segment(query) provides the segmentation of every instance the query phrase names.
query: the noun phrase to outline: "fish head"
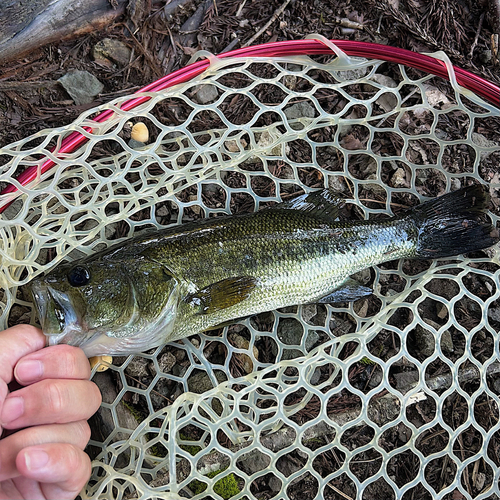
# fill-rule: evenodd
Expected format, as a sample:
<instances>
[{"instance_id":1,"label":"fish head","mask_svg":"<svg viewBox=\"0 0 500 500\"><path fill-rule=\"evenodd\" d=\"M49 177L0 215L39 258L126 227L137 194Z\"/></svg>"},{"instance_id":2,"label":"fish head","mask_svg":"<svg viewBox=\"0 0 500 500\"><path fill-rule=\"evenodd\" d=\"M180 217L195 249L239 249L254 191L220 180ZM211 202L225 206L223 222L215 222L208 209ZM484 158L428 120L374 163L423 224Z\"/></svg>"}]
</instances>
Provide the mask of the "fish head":
<instances>
[{"instance_id":1,"label":"fish head","mask_svg":"<svg viewBox=\"0 0 500 500\"><path fill-rule=\"evenodd\" d=\"M179 294L178 280L162 266L151 262L111 262L98 260L65 264L32 282L31 289L43 331L47 336L49 345L64 343L82 348L88 357L100 355L122 355L140 352L161 344L173 327Z\"/></svg>"}]
</instances>

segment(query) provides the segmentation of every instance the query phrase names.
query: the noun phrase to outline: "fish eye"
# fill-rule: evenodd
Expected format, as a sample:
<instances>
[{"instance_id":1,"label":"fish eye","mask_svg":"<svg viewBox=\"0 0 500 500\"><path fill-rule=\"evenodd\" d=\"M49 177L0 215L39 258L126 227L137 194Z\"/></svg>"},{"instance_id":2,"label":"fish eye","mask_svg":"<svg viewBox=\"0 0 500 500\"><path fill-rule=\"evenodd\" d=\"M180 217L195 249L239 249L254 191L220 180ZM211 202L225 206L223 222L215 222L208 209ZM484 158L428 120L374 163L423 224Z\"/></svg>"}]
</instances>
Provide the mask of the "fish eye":
<instances>
[{"instance_id":1,"label":"fish eye","mask_svg":"<svg viewBox=\"0 0 500 500\"><path fill-rule=\"evenodd\" d=\"M82 266L76 266L70 270L67 276L69 284L74 287L78 287L83 286L89 283L91 278L90 273L88 269Z\"/></svg>"}]
</instances>

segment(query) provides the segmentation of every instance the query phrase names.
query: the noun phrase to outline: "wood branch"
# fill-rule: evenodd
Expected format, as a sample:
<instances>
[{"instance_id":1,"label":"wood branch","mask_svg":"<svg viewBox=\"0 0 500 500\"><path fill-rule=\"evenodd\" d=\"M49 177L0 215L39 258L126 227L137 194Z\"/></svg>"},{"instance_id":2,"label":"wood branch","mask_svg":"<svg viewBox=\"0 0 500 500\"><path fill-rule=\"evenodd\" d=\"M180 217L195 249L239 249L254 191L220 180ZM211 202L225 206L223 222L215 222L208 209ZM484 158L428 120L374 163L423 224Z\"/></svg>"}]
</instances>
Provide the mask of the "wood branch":
<instances>
[{"instance_id":1,"label":"wood branch","mask_svg":"<svg viewBox=\"0 0 500 500\"><path fill-rule=\"evenodd\" d=\"M105 0L33 0L29 2L19 2L15 0L9 0L0 3L0 64L20 57L31 51L53 42L69 39L101 29L108 25L124 12L127 0L116 0L112 2Z\"/></svg>"}]
</instances>

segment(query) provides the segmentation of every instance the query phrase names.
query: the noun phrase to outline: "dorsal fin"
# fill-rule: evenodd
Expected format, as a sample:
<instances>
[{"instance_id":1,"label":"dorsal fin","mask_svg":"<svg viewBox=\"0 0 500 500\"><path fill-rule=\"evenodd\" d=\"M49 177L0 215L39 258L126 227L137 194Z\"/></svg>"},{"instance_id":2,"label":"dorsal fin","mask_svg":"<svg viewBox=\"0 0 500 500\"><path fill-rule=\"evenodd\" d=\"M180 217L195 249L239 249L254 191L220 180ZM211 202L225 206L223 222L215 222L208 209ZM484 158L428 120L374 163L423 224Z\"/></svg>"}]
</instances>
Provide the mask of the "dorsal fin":
<instances>
[{"instance_id":1,"label":"dorsal fin","mask_svg":"<svg viewBox=\"0 0 500 500\"><path fill-rule=\"evenodd\" d=\"M328 189L324 189L304 194L291 200L280 203L269 208L269 210L299 210L308 213L313 216L326 221L331 222L337 218L341 207L345 204L345 200L340 198L335 195Z\"/></svg>"}]
</instances>

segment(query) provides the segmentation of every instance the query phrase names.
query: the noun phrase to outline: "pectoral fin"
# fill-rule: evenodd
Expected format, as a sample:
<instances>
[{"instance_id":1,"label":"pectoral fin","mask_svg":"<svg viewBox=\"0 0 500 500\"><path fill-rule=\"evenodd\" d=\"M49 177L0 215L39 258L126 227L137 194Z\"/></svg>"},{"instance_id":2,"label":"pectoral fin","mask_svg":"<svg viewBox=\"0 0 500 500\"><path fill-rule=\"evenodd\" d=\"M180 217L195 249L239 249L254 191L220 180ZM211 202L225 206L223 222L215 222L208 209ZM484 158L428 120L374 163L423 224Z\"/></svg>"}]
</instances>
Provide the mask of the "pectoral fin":
<instances>
[{"instance_id":1,"label":"pectoral fin","mask_svg":"<svg viewBox=\"0 0 500 500\"><path fill-rule=\"evenodd\" d=\"M247 298L256 285L257 279L253 277L244 276L242 277L228 278L215 283L193 294L188 295L185 299L186 302L199 309L198 314L210 314L237 304Z\"/></svg>"},{"instance_id":2,"label":"pectoral fin","mask_svg":"<svg viewBox=\"0 0 500 500\"><path fill-rule=\"evenodd\" d=\"M329 303L348 302L357 300L363 297L369 296L373 293L372 289L364 286L352 278L348 278L341 286L331 293L319 299L316 303Z\"/></svg>"}]
</instances>

